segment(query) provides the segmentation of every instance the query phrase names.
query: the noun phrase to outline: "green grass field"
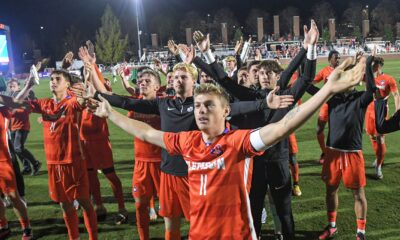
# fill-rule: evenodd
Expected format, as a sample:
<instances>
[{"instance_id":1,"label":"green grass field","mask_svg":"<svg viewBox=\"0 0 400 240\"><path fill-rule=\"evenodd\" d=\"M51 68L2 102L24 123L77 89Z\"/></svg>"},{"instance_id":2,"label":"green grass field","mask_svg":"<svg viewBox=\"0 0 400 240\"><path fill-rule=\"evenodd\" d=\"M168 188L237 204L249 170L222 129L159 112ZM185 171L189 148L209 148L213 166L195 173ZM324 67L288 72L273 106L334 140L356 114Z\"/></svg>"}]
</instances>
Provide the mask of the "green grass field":
<instances>
[{"instance_id":1,"label":"green grass field","mask_svg":"<svg viewBox=\"0 0 400 240\"><path fill-rule=\"evenodd\" d=\"M400 186L399 182L400 170L399 151L400 133L395 133L387 136L387 152L383 169L384 177L381 181L374 180L374 170L370 163L375 159L368 136L364 135L364 155L366 162L368 210L367 235L368 239L400 239L399 216ZM300 179L303 195L293 199L293 209L298 239L317 239L318 233L326 226L325 193L325 187L320 178L321 166L314 161L319 158L320 150L315 135L316 115L296 132L299 146ZM133 155L132 137L110 123L109 125L116 171L122 181L127 207L130 213L128 224L116 227L113 223L113 215L118 208L113 198L111 189L103 176L99 175L101 180L101 190L109 215L106 221L99 223L99 239L138 239L135 223L135 209L131 191L132 172L134 164ZM39 176L25 176L26 192L26 198L28 202L28 210L36 239L68 239L67 231L63 221L61 209L58 205L52 202L48 196L47 175L46 167L44 163ZM339 193L340 203L337 222L339 231L338 239L354 239L356 227L352 193L341 186ZM45 163L43 145L42 126L37 123L38 114L31 114L31 130L26 147L33 152L36 157ZM400 80L400 60L386 60L384 71ZM7 217L11 222L13 233L9 239L20 239L19 225L11 209L7 209ZM157 222L151 224L150 232L153 239L163 239L163 221L159 218ZM38 97L51 97L47 81L43 80L40 86L36 87L35 92ZM265 240L271 235L273 227L270 216L268 222L263 227L263 233ZM116 93L125 94L119 82L112 86ZM81 239L88 239L82 220L80 225ZM183 227L183 236L187 234L189 226L186 222ZM318 69L322 68L326 64L319 64ZM307 94L302 99L310 98ZM390 108L394 109L392 100Z\"/></svg>"}]
</instances>

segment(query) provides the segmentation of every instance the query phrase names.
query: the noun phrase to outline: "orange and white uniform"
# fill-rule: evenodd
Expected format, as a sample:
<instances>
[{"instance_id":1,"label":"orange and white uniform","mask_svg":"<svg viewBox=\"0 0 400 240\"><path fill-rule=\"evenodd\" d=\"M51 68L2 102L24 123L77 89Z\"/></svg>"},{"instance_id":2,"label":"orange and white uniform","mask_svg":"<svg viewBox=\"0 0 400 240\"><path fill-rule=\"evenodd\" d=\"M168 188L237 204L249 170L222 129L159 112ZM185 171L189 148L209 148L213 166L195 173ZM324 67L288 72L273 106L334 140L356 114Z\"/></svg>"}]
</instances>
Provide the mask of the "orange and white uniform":
<instances>
[{"instance_id":1,"label":"orange and white uniform","mask_svg":"<svg viewBox=\"0 0 400 240\"><path fill-rule=\"evenodd\" d=\"M169 154L176 155L182 155L188 166L188 170L190 205L190 226L189 238L194 239L257 239L253 225L249 198L247 190L248 180L248 176L252 171L251 161L254 156L263 154L255 151L250 142L250 136L251 130L237 130L235 131L230 131L220 136L211 144L207 144L203 141L201 131L196 131L173 133L164 133L164 143Z\"/></svg>"},{"instance_id":2,"label":"orange and white uniform","mask_svg":"<svg viewBox=\"0 0 400 240\"><path fill-rule=\"evenodd\" d=\"M16 179L11 160L11 157L8 142L8 129L10 121L11 116L8 108L3 106L4 107L0 107L0 166L1 164L0 171L0 193L6 194L18 191L17 190Z\"/></svg>"},{"instance_id":3,"label":"orange and white uniform","mask_svg":"<svg viewBox=\"0 0 400 240\"><path fill-rule=\"evenodd\" d=\"M314 82L318 83L322 81L324 81L324 83L326 83L329 76L334 70L334 68L330 66L327 66L325 67L319 71L314 79ZM327 122L329 113L328 112L328 106L325 102L321 108L319 114L319 119L325 122Z\"/></svg>"},{"instance_id":4,"label":"orange and white uniform","mask_svg":"<svg viewBox=\"0 0 400 240\"><path fill-rule=\"evenodd\" d=\"M41 114L43 119L44 147L47 165L48 165L49 185L49 194L51 199L56 202L71 202L75 199L84 198L89 198L89 188L86 165L81 149L79 131L79 123L78 121L79 115L83 109L75 97L69 95L65 98L57 103L54 99L43 99L28 101L31 106L32 112Z\"/></svg>"},{"instance_id":5,"label":"orange and white uniform","mask_svg":"<svg viewBox=\"0 0 400 240\"><path fill-rule=\"evenodd\" d=\"M380 94L383 98L389 97L390 93L394 93L398 91L397 85L395 79L389 75L385 74L379 74L375 79L375 83L378 90L379 88ZM374 102L375 101L371 102L367 109L366 114L366 131L369 135L374 136L375 136L379 135L376 129L375 124L375 111Z\"/></svg>"}]
</instances>

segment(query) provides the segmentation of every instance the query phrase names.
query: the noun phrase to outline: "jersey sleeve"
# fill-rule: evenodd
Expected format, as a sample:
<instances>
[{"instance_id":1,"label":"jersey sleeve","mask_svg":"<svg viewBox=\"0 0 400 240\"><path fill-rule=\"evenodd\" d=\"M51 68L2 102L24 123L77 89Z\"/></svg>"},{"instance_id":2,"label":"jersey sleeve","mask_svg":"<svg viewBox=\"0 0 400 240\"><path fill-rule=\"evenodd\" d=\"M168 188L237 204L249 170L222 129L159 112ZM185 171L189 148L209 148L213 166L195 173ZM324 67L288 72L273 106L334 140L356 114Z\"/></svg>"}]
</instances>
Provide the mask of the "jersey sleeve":
<instances>
[{"instance_id":1,"label":"jersey sleeve","mask_svg":"<svg viewBox=\"0 0 400 240\"><path fill-rule=\"evenodd\" d=\"M166 132L163 136L163 140L166 147L167 152L171 155L183 155L183 147L187 138L185 132L176 133Z\"/></svg>"},{"instance_id":2,"label":"jersey sleeve","mask_svg":"<svg viewBox=\"0 0 400 240\"><path fill-rule=\"evenodd\" d=\"M323 79L324 81L324 70L322 70L324 69L320 70L317 74L314 79L314 81L318 83L322 81Z\"/></svg>"},{"instance_id":3,"label":"jersey sleeve","mask_svg":"<svg viewBox=\"0 0 400 240\"><path fill-rule=\"evenodd\" d=\"M42 114L40 113L42 113L42 109L43 101L39 99L34 99L36 100L30 100L26 102L29 104L29 105L31 109L31 112L36 113Z\"/></svg>"},{"instance_id":4,"label":"jersey sleeve","mask_svg":"<svg viewBox=\"0 0 400 240\"><path fill-rule=\"evenodd\" d=\"M391 77L390 79L389 77L389 88L391 93L394 93L398 91L397 85L395 79Z\"/></svg>"},{"instance_id":5,"label":"jersey sleeve","mask_svg":"<svg viewBox=\"0 0 400 240\"><path fill-rule=\"evenodd\" d=\"M239 150L247 157L252 157L262 155L264 151L261 151L259 152L255 150L250 141L250 135L253 130L237 130L235 136L234 134L235 138L234 142L236 142L241 143L237 145L241 148Z\"/></svg>"}]
</instances>

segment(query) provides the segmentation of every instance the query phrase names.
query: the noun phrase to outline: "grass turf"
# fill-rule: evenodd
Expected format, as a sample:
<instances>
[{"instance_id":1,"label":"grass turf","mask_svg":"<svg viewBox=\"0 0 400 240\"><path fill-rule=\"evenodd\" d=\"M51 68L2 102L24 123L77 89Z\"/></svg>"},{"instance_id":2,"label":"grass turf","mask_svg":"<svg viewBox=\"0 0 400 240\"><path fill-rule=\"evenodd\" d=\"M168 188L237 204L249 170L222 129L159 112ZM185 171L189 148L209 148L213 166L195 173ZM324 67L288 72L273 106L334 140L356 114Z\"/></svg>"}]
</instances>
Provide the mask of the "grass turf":
<instances>
[{"instance_id":1,"label":"grass turf","mask_svg":"<svg viewBox=\"0 0 400 240\"><path fill-rule=\"evenodd\" d=\"M368 203L367 239L399 239L398 216L400 187L398 178L400 174L399 149L396 143L400 140L399 133L393 133L386 136L387 152L383 169L384 179L380 181L374 180L374 169L370 164L375 158L368 136L364 134L363 141L367 180L366 194ZM323 183L320 179L321 166L314 161L319 158L320 150L315 136L316 120L317 114L296 132L299 148L298 160L300 164L300 184L303 194L302 196L293 198L293 209L296 226L297 239L317 239L318 233L326 226L325 193L325 188ZM67 239L68 237L61 210L59 206L52 202L48 196L47 175L44 156L42 126L37 123L38 114L31 114L31 131L26 146L44 164L38 176L25 176L26 196L28 203L28 210L36 239ZM130 214L127 224L116 226L113 222L113 215L117 210L117 205L113 197L111 189L106 179L100 175L102 196L109 213L108 217L105 222L99 223L99 239L139 239L135 224L135 211L134 202L131 196L131 185L134 162L133 157L133 138L118 128L110 122L109 126L116 171L122 182L127 208ZM354 208L354 203L351 191L345 189L342 184L339 191L339 198L340 202L337 221L339 232L337 239L354 239L356 227ZM387 60L383 71L400 80L399 60ZM152 239L163 239L164 229L163 221L159 218L157 222L151 223L150 234ZM7 214L13 233L9 239L20 239L19 223L9 208ZM40 98L51 96L47 80L43 80L40 85L35 88L36 95ZM267 224L263 224L263 238L268 239L272 233L273 225L269 214ZM119 82L112 86L116 93L125 94ZM82 220L80 225L81 239L88 239ZM182 235L186 235L190 226L185 222L182 226ZM394 109L393 100L391 99L390 110ZM302 100L309 99L307 93ZM319 64L318 69L322 68L325 64Z\"/></svg>"}]
</instances>

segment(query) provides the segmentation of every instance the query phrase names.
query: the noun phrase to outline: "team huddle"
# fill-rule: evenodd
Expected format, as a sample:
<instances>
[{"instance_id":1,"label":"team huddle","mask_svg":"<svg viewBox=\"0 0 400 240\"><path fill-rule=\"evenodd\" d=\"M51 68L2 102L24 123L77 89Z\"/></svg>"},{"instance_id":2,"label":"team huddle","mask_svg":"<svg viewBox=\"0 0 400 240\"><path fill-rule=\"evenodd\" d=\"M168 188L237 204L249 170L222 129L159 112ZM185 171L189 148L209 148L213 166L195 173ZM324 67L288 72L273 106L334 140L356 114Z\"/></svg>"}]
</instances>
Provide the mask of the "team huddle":
<instances>
[{"instance_id":1,"label":"team huddle","mask_svg":"<svg viewBox=\"0 0 400 240\"><path fill-rule=\"evenodd\" d=\"M300 196L299 169L296 159L297 144L294 132L320 109L317 131L317 138L321 148L322 179L326 186L327 225L319 235L319 239L331 239L337 234L336 219L338 208L338 188L341 181L353 192L357 227L356 239L365 240L367 205L364 189L366 185L362 144L364 121L376 155L375 167L377 180L383 177L382 168L386 148L383 135L400 129L398 111L392 118L387 118L387 98L392 92L397 111L400 101L395 80L382 72L383 59L372 54L366 58L360 53L339 63L339 52L331 51L328 58L329 65L316 74L318 30L316 23L312 20L310 28L304 27L304 42L285 70L277 60L247 60L241 53L246 46L242 40L237 43L234 56L226 58L221 66L211 50L209 36L197 31L193 35L197 47L169 42L168 47L176 57L176 64L165 71L157 61L154 68L144 66L137 69L136 86L130 84L131 69L122 64L117 71L129 96L114 95L109 79L104 78L97 65L93 45L89 42L79 49L79 57L84 63L81 77L70 74L68 70L73 58L73 53L68 53L63 60L63 69L52 71L50 82L52 98L38 99L31 96L32 91L39 82L37 75L40 66L32 66L31 74L21 91L16 86L0 96L0 161L2 165L0 173L0 192L10 200L23 231L22 240L33 239L33 232L12 158L12 142L9 136L9 122L21 119L19 112L31 113L40 113L44 139L44 148L48 172L48 188L50 199L60 204L70 240L79 239L77 208L82 208L85 226L90 239L100 239L97 221L103 220L107 213L102 201L98 171L102 172L109 182L119 209L114 224L125 224L128 220L121 182L114 167L107 119L134 137L135 162L132 183L132 195L135 200L137 229L140 239L150 239L149 225L152 218L163 216L165 224L165 239L181 239L180 226L182 216L190 223L189 239L259 239L265 211L264 202L268 197L275 227L275 239L294 239L296 234L291 204L293 196ZM17 156L25 159L32 172L38 171L41 164L22 147ZM10 233L3 204L0 204L0 239L5 239ZM168 85L162 87L160 74L164 74ZM129 110L127 117L112 107ZM354 89L363 82L366 86L364 92ZM308 101L300 102L306 92L312 96ZM321 81L325 82L322 89L312 85ZM325 142L324 129L328 122L328 135ZM159 210L155 206L155 197L159 202Z\"/></svg>"}]
</instances>

